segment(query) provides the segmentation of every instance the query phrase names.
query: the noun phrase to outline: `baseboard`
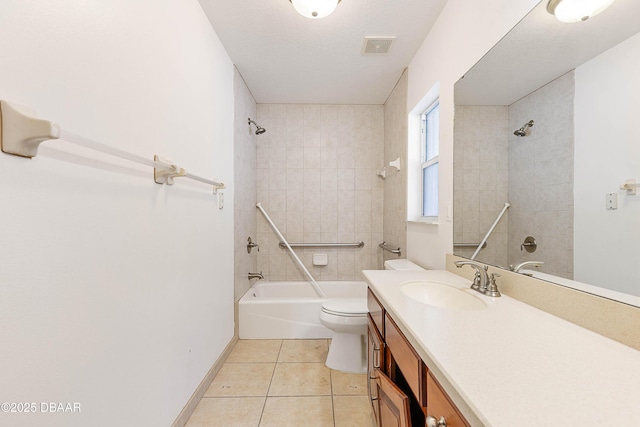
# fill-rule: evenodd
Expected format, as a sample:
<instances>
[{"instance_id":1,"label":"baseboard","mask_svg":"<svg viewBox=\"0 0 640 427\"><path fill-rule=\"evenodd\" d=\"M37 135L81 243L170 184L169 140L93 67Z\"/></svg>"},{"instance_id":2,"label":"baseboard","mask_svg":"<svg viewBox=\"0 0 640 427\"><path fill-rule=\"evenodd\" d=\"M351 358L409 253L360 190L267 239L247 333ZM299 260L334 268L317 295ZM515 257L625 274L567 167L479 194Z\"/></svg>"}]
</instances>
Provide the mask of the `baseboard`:
<instances>
[{"instance_id":1,"label":"baseboard","mask_svg":"<svg viewBox=\"0 0 640 427\"><path fill-rule=\"evenodd\" d=\"M230 354L238 339L237 335L234 336L220 356L203 379L174 422L171 427L184 427L197 406L216 375Z\"/></svg>"}]
</instances>

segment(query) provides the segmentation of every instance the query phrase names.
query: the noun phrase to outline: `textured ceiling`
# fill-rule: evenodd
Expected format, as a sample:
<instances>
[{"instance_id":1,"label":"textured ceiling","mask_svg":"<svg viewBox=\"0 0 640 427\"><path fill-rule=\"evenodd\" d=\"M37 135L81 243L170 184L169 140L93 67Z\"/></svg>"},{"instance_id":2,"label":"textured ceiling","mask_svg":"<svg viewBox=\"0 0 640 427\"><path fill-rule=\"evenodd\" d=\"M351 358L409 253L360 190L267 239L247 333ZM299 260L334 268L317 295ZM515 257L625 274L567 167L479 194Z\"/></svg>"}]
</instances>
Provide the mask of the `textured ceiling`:
<instances>
[{"instance_id":1,"label":"textured ceiling","mask_svg":"<svg viewBox=\"0 0 640 427\"><path fill-rule=\"evenodd\" d=\"M584 63L590 59L640 31L640 0L618 0L602 13L584 22L568 24L560 22L546 11L546 1L542 2L535 8L455 85L456 105L509 105L547 83Z\"/></svg>"},{"instance_id":2,"label":"textured ceiling","mask_svg":"<svg viewBox=\"0 0 640 427\"><path fill-rule=\"evenodd\" d=\"M422 43L447 0L342 0L332 15L318 20L307 19L297 13L288 0L199 0L218 36L258 103L376 104L384 103L399 78ZM384 37L396 37L389 53L377 56L360 54L365 36Z\"/></svg>"}]
</instances>

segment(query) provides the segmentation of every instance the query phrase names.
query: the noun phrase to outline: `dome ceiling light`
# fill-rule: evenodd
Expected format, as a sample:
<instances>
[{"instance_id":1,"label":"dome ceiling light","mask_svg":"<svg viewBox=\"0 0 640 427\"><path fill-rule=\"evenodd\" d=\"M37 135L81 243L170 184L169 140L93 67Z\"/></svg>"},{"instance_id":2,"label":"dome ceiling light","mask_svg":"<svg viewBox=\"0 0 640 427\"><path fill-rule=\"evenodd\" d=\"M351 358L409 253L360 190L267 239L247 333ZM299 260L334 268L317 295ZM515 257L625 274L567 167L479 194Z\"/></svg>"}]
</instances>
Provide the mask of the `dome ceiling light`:
<instances>
[{"instance_id":1,"label":"dome ceiling light","mask_svg":"<svg viewBox=\"0 0 640 427\"><path fill-rule=\"evenodd\" d=\"M604 10L612 4L615 0L549 0L547 7L547 11L552 14L555 15L558 20L569 23L584 21L596 15Z\"/></svg>"},{"instance_id":2,"label":"dome ceiling light","mask_svg":"<svg viewBox=\"0 0 640 427\"><path fill-rule=\"evenodd\" d=\"M325 17L331 14L336 9L337 5L342 0L290 0L296 11L303 16L312 19L317 19Z\"/></svg>"}]
</instances>

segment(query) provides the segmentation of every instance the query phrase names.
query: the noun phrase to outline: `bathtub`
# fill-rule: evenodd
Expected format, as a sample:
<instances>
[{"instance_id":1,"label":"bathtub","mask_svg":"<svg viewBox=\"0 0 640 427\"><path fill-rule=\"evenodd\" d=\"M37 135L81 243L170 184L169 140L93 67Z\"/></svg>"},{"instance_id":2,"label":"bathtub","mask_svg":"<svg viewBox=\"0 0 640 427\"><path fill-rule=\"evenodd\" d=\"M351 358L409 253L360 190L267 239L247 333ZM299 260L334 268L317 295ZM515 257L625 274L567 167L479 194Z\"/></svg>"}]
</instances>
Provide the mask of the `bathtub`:
<instances>
[{"instance_id":1,"label":"bathtub","mask_svg":"<svg viewBox=\"0 0 640 427\"><path fill-rule=\"evenodd\" d=\"M328 338L332 337L332 332L321 324L319 317L323 301L334 298L348 298L361 297L366 300L367 284L363 281L322 281L316 282L329 298L319 298L310 283L303 281L288 281L280 282L258 281L245 293L239 301L239 339L275 339Z\"/></svg>"}]
</instances>

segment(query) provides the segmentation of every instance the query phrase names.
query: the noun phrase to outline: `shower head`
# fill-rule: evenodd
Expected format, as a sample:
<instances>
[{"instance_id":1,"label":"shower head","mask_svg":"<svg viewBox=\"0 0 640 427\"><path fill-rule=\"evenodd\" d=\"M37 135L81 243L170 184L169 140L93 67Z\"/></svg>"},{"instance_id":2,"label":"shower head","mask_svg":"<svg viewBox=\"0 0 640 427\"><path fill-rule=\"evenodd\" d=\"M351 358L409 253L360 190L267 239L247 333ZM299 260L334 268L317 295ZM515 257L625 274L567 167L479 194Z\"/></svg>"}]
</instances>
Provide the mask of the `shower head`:
<instances>
[{"instance_id":1,"label":"shower head","mask_svg":"<svg viewBox=\"0 0 640 427\"><path fill-rule=\"evenodd\" d=\"M248 117L248 121L249 127L252 123L253 124L257 127L256 128L255 134L258 135L264 134L266 131L267 130L256 123L256 122L249 118Z\"/></svg>"},{"instance_id":2,"label":"shower head","mask_svg":"<svg viewBox=\"0 0 640 427\"><path fill-rule=\"evenodd\" d=\"M534 122L535 121L531 120L525 124L520 128L518 130L514 131L514 135L519 136L517 137L522 137L526 136L526 128L531 127L534 125Z\"/></svg>"}]
</instances>

